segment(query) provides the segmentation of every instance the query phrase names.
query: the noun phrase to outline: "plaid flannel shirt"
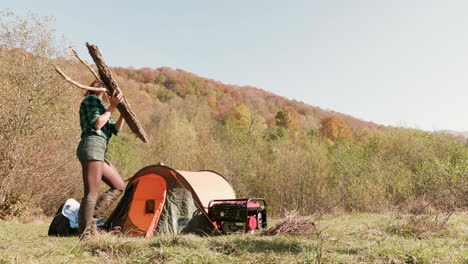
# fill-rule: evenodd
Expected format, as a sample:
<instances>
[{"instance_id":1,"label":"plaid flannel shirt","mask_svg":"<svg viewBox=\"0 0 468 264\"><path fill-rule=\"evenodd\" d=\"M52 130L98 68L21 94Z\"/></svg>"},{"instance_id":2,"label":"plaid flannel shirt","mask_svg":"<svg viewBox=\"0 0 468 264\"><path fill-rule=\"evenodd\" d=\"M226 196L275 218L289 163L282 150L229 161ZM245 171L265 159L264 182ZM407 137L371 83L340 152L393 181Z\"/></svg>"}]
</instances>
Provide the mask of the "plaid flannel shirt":
<instances>
[{"instance_id":1,"label":"plaid flannel shirt","mask_svg":"<svg viewBox=\"0 0 468 264\"><path fill-rule=\"evenodd\" d=\"M108 121L101 129L97 130L95 126L97 118L104 113L106 109L102 98L92 95L85 97L80 106L80 125L82 130L81 137L82 138L89 135L96 135L101 136L109 140L113 134L117 135L118 131L115 126L116 122L110 117Z\"/></svg>"}]
</instances>

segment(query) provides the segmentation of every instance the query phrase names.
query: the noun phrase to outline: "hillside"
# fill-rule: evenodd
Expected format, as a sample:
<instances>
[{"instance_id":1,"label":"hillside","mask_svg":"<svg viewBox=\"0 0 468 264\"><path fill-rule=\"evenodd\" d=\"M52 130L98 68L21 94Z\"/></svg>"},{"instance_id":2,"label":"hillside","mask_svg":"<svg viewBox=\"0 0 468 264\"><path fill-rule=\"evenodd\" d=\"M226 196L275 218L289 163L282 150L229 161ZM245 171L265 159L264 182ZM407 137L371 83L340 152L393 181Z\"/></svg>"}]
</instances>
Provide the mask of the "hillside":
<instances>
[{"instance_id":1,"label":"hillside","mask_svg":"<svg viewBox=\"0 0 468 264\"><path fill-rule=\"evenodd\" d=\"M254 87L228 85L181 70L163 67L156 69L113 68L117 79L150 137L150 144L142 144L125 129L121 135L112 139L108 155L126 179L146 165L162 162L173 167L188 170L210 169L221 172L233 185L238 195L246 197L263 196L270 202L272 213L278 213L285 209L298 209L308 213L339 209L350 211L380 210L423 197L436 201L443 206L458 207L466 204L466 149L452 137L408 129L385 127L340 113L325 110L296 101L287 99ZM1 131L4 142L0 147L2 162L1 179L10 189L0 190L0 195L10 201L2 206L11 214L23 209L15 207L17 203L27 205L23 197L35 197L31 201L45 200L40 209L51 214L60 202L69 197L79 198L81 186L79 165L74 158L74 142L78 142L79 126L57 123L57 127L48 127L50 120L74 120L83 92L70 87L54 72L51 59L39 57L14 49L0 52L4 58L2 66L6 103L1 116L9 129ZM58 58L53 61L81 83L92 83L92 75L78 62ZM57 188L68 188L68 192L56 196L51 188L49 192L40 192L53 182ZM26 181L32 168L42 180L38 182ZM453 181L435 180L453 174ZM52 141L43 138L53 132L57 137ZM39 90L33 87L36 82L44 83ZM441 200L440 195L449 191L450 195ZM22 151L10 152L11 146ZM17 133L24 134L18 142ZM19 115L8 116L13 111ZM432 180L424 179L423 173Z\"/></svg>"},{"instance_id":2,"label":"hillside","mask_svg":"<svg viewBox=\"0 0 468 264\"><path fill-rule=\"evenodd\" d=\"M164 67L156 69L113 68L114 73L124 93L145 129L149 142L144 144L125 128L110 139L107 156L125 180L146 166L161 162L175 169L193 171L209 169L221 173L234 188L237 197L263 197L267 202L268 226L273 227L284 216L290 220L297 220L299 215L308 215L306 220L313 220L314 232L295 237L285 227L282 233L272 236L265 232L216 236L175 235L147 238L105 234L81 242L75 237L52 237L46 235L50 222L60 205L70 198L80 200L83 195L82 167L75 154L80 139L79 108L85 92L70 85L55 72L54 64L80 83L89 84L95 79L83 65L66 55L66 45L56 39L49 18L32 15L21 17L10 11L0 11L0 263L308 263L467 263L468 219L468 146L465 138L461 139L445 133L432 133L422 130L382 126L278 96L254 87L228 85L181 70ZM295 221L287 221L292 229L305 230ZM102 183L101 194L109 187ZM103 49L103 57L112 56ZM120 115L115 110L114 119Z\"/></svg>"},{"instance_id":3,"label":"hillside","mask_svg":"<svg viewBox=\"0 0 468 264\"><path fill-rule=\"evenodd\" d=\"M468 131L458 131L446 130L442 130L438 132L449 134L452 135L456 137L459 137L468 138Z\"/></svg>"},{"instance_id":4,"label":"hillside","mask_svg":"<svg viewBox=\"0 0 468 264\"><path fill-rule=\"evenodd\" d=\"M273 127L276 123L275 117L279 111L287 108L297 120L300 127L310 129L319 129L321 125L321 120L330 116L335 116L345 121L354 133L360 133L364 131L371 131L383 128L383 126L370 122L366 122L345 114L322 109L319 107L308 105L302 102L285 98L264 90L249 86L239 86L224 84L220 81L204 78L183 70L161 67L156 69L146 68L137 69L133 68L114 68L115 72L121 77L119 80L122 86L134 91L140 91L142 95L148 97L146 104L152 104L156 98L164 103L178 97L184 99L188 97L194 97L202 100L198 101L209 107L209 111L214 119L224 122L240 108L246 107L247 114L259 117L262 123Z\"/></svg>"},{"instance_id":5,"label":"hillside","mask_svg":"<svg viewBox=\"0 0 468 264\"><path fill-rule=\"evenodd\" d=\"M113 68L117 79L125 95L145 128L150 142L144 145L125 129L111 140L107 155L125 180L145 166L162 162L174 168L184 170L214 170L224 175L233 186L238 197L263 197L268 201L270 214L279 214L285 210L299 210L306 214L342 211L355 212L382 212L398 206L424 201L442 210L452 210L466 207L468 194L468 148L452 136L412 129L379 126L344 114L328 111L296 101L287 99L253 87L239 87L204 78L182 70L164 67L156 69ZM80 139L78 109L83 97L83 91L70 86L54 70L54 63L80 83L89 84L95 79L83 65L65 56L65 48L54 40L53 30L40 18L23 19L13 15L9 23L7 13L5 20L0 20L0 159L0 219L24 215L45 214L52 215L60 204L69 198L81 199L83 186L80 164L76 157L76 147Z\"/></svg>"}]
</instances>

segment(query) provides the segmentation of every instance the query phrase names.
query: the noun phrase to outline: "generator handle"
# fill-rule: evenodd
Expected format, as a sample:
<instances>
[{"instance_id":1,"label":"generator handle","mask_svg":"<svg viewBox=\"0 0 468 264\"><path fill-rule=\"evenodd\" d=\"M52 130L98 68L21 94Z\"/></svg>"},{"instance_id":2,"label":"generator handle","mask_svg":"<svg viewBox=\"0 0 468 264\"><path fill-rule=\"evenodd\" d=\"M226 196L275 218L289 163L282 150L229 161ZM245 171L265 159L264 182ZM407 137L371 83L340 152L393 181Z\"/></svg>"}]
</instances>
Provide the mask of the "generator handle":
<instances>
[{"instance_id":1,"label":"generator handle","mask_svg":"<svg viewBox=\"0 0 468 264\"><path fill-rule=\"evenodd\" d=\"M262 198L249 198L247 201L247 205L248 203L248 202L253 201L258 201L263 202L264 207L266 208L267 206L266 201Z\"/></svg>"},{"instance_id":2,"label":"generator handle","mask_svg":"<svg viewBox=\"0 0 468 264\"><path fill-rule=\"evenodd\" d=\"M262 198L241 198L239 199L219 199L211 200L208 205L208 208L210 208L212 204L212 203L223 202L236 202L236 201L240 202L245 201L247 207L248 202L253 201L261 201L264 205L266 209L267 205L266 201Z\"/></svg>"}]
</instances>

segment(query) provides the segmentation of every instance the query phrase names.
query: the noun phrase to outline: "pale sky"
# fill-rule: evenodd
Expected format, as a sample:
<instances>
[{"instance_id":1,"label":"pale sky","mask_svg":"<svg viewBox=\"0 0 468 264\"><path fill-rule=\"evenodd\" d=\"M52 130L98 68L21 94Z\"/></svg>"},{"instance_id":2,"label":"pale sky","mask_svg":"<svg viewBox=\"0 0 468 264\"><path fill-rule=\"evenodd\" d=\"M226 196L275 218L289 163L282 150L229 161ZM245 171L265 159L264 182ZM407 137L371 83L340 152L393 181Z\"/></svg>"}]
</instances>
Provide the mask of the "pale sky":
<instances>
[{"instance_id":1,"label":"pale sky","mask_svg":"<svg viewBox=\"0 0 468 264\"><path fill-rule=\"evenodd\" d=\"M366 1L342 0L248 0L224 1L220 0L104 1L1 0L1 8L10 9L21 15L27 10L42 15L53 15L57 20L52 26L77 47L82 55L86 54L84 45L86 41L97 44L110 66L158 67L167 66L184 70L229 84L250 85L315 106L348 114L364 120L386 125L403 126L429 130L447 129L468 132L468 1L462 0L370 0Z\"/></svg>"}]
</instances>

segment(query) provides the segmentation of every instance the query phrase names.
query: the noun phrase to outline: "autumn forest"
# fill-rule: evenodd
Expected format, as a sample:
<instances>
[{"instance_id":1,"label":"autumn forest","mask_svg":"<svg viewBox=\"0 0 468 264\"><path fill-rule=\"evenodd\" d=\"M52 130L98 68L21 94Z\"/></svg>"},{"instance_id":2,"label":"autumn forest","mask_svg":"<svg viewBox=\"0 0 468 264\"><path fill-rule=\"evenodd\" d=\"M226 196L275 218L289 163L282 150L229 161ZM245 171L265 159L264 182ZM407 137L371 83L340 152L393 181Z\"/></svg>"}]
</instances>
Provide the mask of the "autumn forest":
<instances>
[{"instance_id":1,"label":"autumn forest","mask_svg":"<svg viewBox=\"0 0 468 264\"><path fill-rule=\"evenodd\" d=\"M279 96L256 87L231 85L202 77L184 70L165 67L140 69L113 67L115 76L150 138L150 142L146 144L139 141L126 129L110 143L109 156L124 178L128 178L145 166L162 162L169 166L184 170L210 169L220 172L232 183L239 197L264 197L269 203L273 214L295 209L306 214L337 211L356 212L380 212L415 201L425 201L443 210L451 210L467 206L468 200L468 150L465 139L443 134L405 128L383 126ZM78 110L84 92L67 84L54 70L54 64L58 65L81 83L90 84L94 78L81 63L66 55L68 46L55 38L46 18L23 18L4 12L0 37L0 218L41 214L51 215L64 200L71 197L78 199L82 194L81 169L75 153L80 134ZM105 47L101 47L104 57L106 53Z\"/></svg>"}]
</instances>

